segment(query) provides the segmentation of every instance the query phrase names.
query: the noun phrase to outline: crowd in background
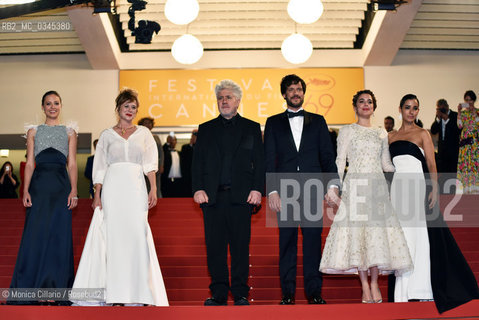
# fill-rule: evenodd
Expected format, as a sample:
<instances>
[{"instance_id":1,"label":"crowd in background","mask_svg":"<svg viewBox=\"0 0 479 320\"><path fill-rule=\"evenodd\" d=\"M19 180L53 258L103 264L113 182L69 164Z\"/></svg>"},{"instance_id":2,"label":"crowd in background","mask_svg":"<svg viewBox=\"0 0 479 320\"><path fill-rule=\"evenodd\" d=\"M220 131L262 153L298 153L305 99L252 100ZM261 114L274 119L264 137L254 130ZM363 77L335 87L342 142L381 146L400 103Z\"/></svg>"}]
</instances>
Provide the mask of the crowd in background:
<instances>
[{"instance_id":1,"label":"crowd in background","mask_svg":"<svg viewBox=\"0 0 479 320\"><path fill-rule=\"evenodd\" d=\"M464 95L464 102L457 105L457 113L451 109L448 103L445 99L439 99L436 103L436 117L430 128L430 133L437 137L437 149L435 154L435 158L439 175L439 181L442 193L456 193L456 183L448 183L448 180L457 178L460 183L462 192L466 194L479 194L479 110L475 108L476 94L471 90L467 90ZM395 119L388 115L384 120L384 128L389 132L394 132ZM422 127L422 123L418 118L415 123Z\"/></svg>"},{"instance_id":2,"label":"crowd in background","mask_svg":"<svg viewBox=\"0 0 479 320\"><path fill-rule=\"evenodd\" d=\"M270 210L277 213L279 232L279 270L282 295L280 305L295 305L298 241L299 229L303 236L303 272L305 293L309 304L325 304L322 294L323 273L360 275L363 303L381 303L383 299L378 284L378 275L395 274L394 302L434 300L440 313L479 297L478 283L441 215L426 219L438 205L438 174L456 173L465 193L478 193L478 175L479 112L474 106L476 94L467 90L456 114L444 99L437 100L436 118L429 132L439 135L437 155L431 137L418 118L420 100L413 94L405 94L398 106L401 122L400 128L394 132L394 118L385 118L385 129L374 127L371 119L378 105L374 93L366 88L353 95L352 105L357 121L341 128L337 136L329 132L325 117L302 109L307 83L295 74L282 78L280 89L287 106L287 110L267 118L263 138L259 124L237 114L242 96L242 88L230 79L222 80L215 88L219 116L200 125L180 152L176 149L177 139L174 133L169 134L163 146L158 136L152 134L154 119L145 117L135 124L140 104L136 90L123 89L115 99L116 125L103 131L97 142L95 155L87 160L85 176L92 180L91 190L93 215L76 275L74 273L71 212L78 204L76 155L78 127L60 125L61 97L56 91L47 91L41 99L46 123L27 127L27 156L24 174L23 204L26 208L25 225L10 288L105 288L106 295L92 302L88 299L15 301L7 300L8 304L28 304L49 303L57 305L169 306L148 217L148 210L155 207L159 197L191 197L203 210L206 252L211 294L204 302L205 306L226 306L230 291L236 305L249 305L249 247L251 235L251 217L260 209L263 195ZM294 174L300 179L301 174L329 174L325 182L328 189L314 195L312 201L324 199L328 207L337 208L322 254L322 219L312 219L307 197L303 198L298 220L281 200L288 196L280 184L285 174ZM16 197L18 183L11 162L5 162L0 171L0 192ZM416 186L404 195L400 187L411 180L401 174L411 174ZM355 177L367 179L366 188L355 190ZM279 176L265 189L265 173ZM383 172L394 172L390 190ZM231 257L231 282L227 262L228 246ZM400 206L405 203L420 204L411 209ZM426 178L433 182L430 189L426 187ZM357 220L358 214L368 219Z\"/></svg>"},{"instance_id":3,"label":"crowd in background","mask_svg":"<svg viewBox=\"0 0 479 320\"><path fill-rule=\"evenodd\" d=\"M457 177L461 184L463 193L470 194L479 194L479 111L475 107L476 95L471 89L464 94L464 102L457 105L458 112L452 110L445 99L439 99L436 104L436 117L429 129L434 138L436 147L436 159L439 175L440 184L444 185L448 179ZM160 165L157 174L158 197L191 197L191 165L193 157L193 148L196 142L197 128L192 133L189 143L184 144L180 151L176 149L177 139L174 132L170 132L164 145L157 134L153 134L158 147ZM17 191L21 193L20 181L13 172L13 164L9 161L5 161L0 171L0 198L18 198ZM94 154L87 159L84 175L89 181L89 195L93 196L93 186L91 182L91 174ZM395 120L391 115L384 118L384 127L387 132L395 131ZM154 126L154 118L141 118L138 123L152 130ZM456 193L456 185L452 184L449 188L441 188L442 193ZM330 134L334 147L336 143L337 132L331 128ZM420 127L424 127L420 119L416 119L416 124ZM97 139L93 143L95 149ZM20 175L23 171L21 166Z\"/></svg>"}]
</instances>

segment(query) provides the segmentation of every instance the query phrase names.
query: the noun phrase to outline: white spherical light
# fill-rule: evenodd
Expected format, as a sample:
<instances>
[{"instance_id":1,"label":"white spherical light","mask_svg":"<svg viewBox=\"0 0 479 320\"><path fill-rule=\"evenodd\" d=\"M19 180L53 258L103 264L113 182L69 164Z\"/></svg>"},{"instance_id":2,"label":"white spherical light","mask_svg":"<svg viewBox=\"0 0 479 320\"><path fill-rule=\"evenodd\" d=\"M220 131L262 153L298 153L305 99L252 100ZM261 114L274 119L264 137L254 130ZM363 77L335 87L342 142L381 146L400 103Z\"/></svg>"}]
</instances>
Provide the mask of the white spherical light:
<instances>
[{"instance_id":1,"label":"white spherical light","mask_svg":"<svg viewBox=\"0 0 479 320\"><path fill-rule=\"evenodd\" d=\"M174 41L171 51L173 56L176 61L182 64L193 64L200 60L203 54L203 47L201 43L197 38L190 34L185 34Z\"/></svg>"},{"instance_id":2,"label":"white spherical light","mask_svg":"<svg viewBox=\"0 0 479 320\"><path fill-rule=\"evenodd\" d=\"M282 53L284 58L289 62L295 64L299 64L304 62L309 59L313 51L312 42L302 34L295 33L286 38L283 42L281 48Z\"/></svg>"},{"instance_id":3,"label":"white spherical light","mask_svg":"<svg viewBox=\"0 0 479 320\"><path fill-rule=\"evenodd\" d=\"M183 25L188 24L195 20L198 15L199 11L199 5L197 0L167 0L165 7L165 15L168 20L173 23L179 25Z\"/></svg>"},{"instance_id":4,"label":"white spherical light","mask_svg":"<svg viewBox=\"0 0 479 320\"><path fill-rule=\"evenodd\" d=\"M0 5L11 5L22 4L31 3L35 1L36 0L0 0Z\"/></svg>"},{"instance_id":5,"label":"white spherical light","mask_svg":"<svg viewBox=\"0 0 479 320\"><path fill-rule=\"evenodd\" d=\"M296 22L302 24L310 24L316 22L321 16L324 10L323 4L322 4L321 0L290 0L287 7L287 11L290 17Z\"/></svg>"}]
</instances>

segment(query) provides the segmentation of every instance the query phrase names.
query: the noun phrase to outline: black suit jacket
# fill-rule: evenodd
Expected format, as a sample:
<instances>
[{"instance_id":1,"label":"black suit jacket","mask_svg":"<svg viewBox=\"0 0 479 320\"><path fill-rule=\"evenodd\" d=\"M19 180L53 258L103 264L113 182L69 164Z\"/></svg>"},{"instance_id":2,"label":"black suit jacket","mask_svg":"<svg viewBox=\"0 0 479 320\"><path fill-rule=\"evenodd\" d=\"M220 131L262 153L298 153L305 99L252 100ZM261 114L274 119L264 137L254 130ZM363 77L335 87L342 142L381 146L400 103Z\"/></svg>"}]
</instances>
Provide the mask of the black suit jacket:
<instances>
[{"instance_id":1,"label":"black suit jacket","mask_svg":"<svg viewBox=\"0 0 479 320\"><path fill-rule=\"evenodd\" d=\"M449 120L445 127L445 131L444 138L442 136L442 120L438 122L435 120L431 126L431 133L435 134L439 133L438 146L438 172L457 172L457 165L459 149L459 142L461 129L458 128L457 123L457 112L450 110L449 116Z\"/></svg>"},{"instance_id":2,"label":"black suit jacket","mask_svg":"<svg viewBox=\"0 0 479 320\"><path fill-rule=\"evenodd\" d=\"M231 187L232 203L245 204L251 190L255 190L262 193L264 188L264 154L261 137L261 130L259 124L238 115L234 130L234 134L231 143L234 147L231 181ZM209 198L208 206L216 203L216 197L220 182L221 155L220 150L220 141L219 133L223 125L221 116L200 125L198 131L197 141L194 147L192 169L192 188L193 194L199 190L204 190Z\"/></svg>"},{"instance_id":3,"label":"black suit jacket","mask_svg":"<svg viewBox=\"0 0 479 320\"><path fill-rule=\"evenodd\" d=\"M182 146L180 154L180 163L183 182L184 186L183 186L182 190L185 196L191 197L192 195L191 191L192 187L191 182L192 178L191 171L192 169L193 151L194 146L191 146L190 144L186 144Z\"/></svg>"},{"instance_id":4,"label":"black suit jacket","mask_svg":"<svg viewBox=\"0 0 479 320\"><path fill-rule=\"evenodd\" d=\"M289 173L297 172L312 173L325 172L332 173L331 179L339 179L335 162L335 157L329 132L325 120L321 115L310 113L305 111L303 127L299 151L296 148L289 121L286 111L282 113L269 117L266 122L264 137L264 142L266 166L266 173L272 173L276 172Z\"/></svg>"},{"instance_id":5,"label":"black suit jacket","mask_svg":"<svg viewBox=\"0 0 479 320\"><path fill-rule=\"evenodd\" d=\"M162 148L163 148L164 166L164 172L162 175L162 180L167 180L168 178L169 172L171 168L172 164L172 159L171 152L167 143L165 143Z\"/></svg>"},{"instance_id":6,"label":"black suit jacket","mask_svg":"<svg viewBox=\"0 0 479 320\"><path fill-rule=\"evenodd\" d=\"M84 175L89 181L89 192L92 197L94 196L93 184L92 179L92 171L93 167L94 155L88 156L85 168Z\"/></svg>"},{"instance_id":7,"label":"black suit jacket","mask_svg":"<svg viewBox=\"0 0 479 320\"><path fill-rule=\"evenodd\" d=\"M193 157L193 148L190 144L186 144L182 146L180 154L180 160L182 177L188 180L191 180L191 169Z\"/></svg>"}]
</instances>

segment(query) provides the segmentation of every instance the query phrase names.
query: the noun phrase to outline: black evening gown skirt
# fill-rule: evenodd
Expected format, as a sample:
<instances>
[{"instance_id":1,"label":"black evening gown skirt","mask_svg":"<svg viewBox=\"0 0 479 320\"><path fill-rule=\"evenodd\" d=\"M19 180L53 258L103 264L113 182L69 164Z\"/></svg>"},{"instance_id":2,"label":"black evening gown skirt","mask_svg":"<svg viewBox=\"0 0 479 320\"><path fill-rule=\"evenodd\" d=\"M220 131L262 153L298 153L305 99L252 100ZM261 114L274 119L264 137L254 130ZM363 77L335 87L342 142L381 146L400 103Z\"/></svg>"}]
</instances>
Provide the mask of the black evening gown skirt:
<instances>
[{"instance_id":1,"label":"black evening gown skirt","mask_svg":"<svg viewBox=\"0 0 479 320\"><path fill-rule=\"evenodd\" d=\"M456 242L450 230L440 214L439 216L428 221L428 233L430 245L431 275L431 281L434 299L437 309L441 313L459 306L473 299L479 299L479 291L476 279L473 273ZM425 213L432 215L432 211L430 210ZM439 212L437 208L435 212Z\"/></svg>"},{"instance_id":2,"label":"black evening gown skirt","mask_svg":"<svg viewBox=\"0 0 479 320\"><path fill-rule=\"evenodd\" d=\"M72 217L67 205L67 201L71 188L69 177L66 168L66 157L60 152L53 148L49 148L39 153L36 157L36 167L32 176L29 191L32 201L32 207L27 208L23 233L10 288L71 288L74 280L74 271L72 233ZM9 304L27 304L36 302L18 301L9 301Z\"/></svg>"}]
</instances>

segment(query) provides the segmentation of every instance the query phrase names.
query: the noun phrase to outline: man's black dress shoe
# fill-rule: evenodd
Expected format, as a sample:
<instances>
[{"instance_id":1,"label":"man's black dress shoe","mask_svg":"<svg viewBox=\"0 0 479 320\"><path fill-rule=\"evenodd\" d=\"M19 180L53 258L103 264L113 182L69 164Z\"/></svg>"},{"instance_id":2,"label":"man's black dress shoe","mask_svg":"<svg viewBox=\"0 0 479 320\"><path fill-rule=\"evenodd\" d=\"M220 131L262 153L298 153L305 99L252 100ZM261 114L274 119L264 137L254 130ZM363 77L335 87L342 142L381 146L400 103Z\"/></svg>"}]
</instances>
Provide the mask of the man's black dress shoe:
<instances>
[{"instance_id":1,"label":"man's black dress shoe","mask_svg":"<svg viewBox=\"0 0 479 320\"><path fill-rule=\"evenodd\" d=\"M326 304L326 301L319 295L315 295L308 298L308 304Z\"/></svg>"},{"instance_id":2,"label":"man's black dress shoe","mask_svg":"<svg viewBox=\"0 0 479 320\"><path fill-rule=\"evenodd\" d=\"M207 299L206 299L204 303L204 306L226 306L227 304L227 302L225 301L218 300L212 297Z\"/></svg>"},{"instance_id":3,"label":"man's black dress shoe","mask_svg":"<svg viewBox=\"0 0 479 320\"><path fill-rule=\"evenodd\" d=\"M243 306L250 305L249 301L245 297L241 297L234 300L234 305L239 306Z\"/></svg>"},{"instance_id":4,"label":"man's black dress shoe","mask_svg":"<svg viewBox=\"0 0 479 320\"><path fill-rule=\"evenodd\" d=\"M295 303L295 299L294 295L284 295L282 298L282 299L279 304L282 305L294 305Z\"/></svg>"}]
</instances>

